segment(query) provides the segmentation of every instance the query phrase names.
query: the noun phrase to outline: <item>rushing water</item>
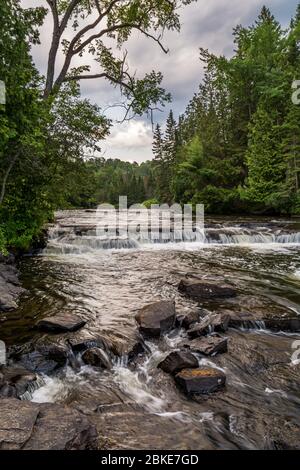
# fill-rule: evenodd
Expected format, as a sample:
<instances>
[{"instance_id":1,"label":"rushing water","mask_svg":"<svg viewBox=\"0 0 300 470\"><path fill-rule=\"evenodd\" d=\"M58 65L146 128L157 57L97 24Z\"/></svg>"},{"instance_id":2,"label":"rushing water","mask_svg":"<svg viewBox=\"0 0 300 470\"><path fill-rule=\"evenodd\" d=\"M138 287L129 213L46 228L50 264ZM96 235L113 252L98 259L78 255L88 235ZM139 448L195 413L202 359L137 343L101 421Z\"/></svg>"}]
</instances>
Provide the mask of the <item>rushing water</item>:
<instances>
[{"instance_id":1,"label":"rushing water","mask_svg":"<svg viewBox=\"0 0 300 470\"><path fill-rule=\"evenodd\" d=\"M98 235L95 225L95 213L80 211L58 213L57 223L51 227L49 245L42 255L23 259L21 266L23 282L28 291L17 311L6 316L6 320L1 323L1 336L9 345L34 340L40 336L31 328L37 319L66 310L76 313L88 321L85 329L91 337L100 334L110 342L115 353L113 370L102 372L82 364L75 368L70 366L56 375L44 378L44 384L32 394L31 400L39 402L63 402L77 407L94 418L106 448L187 449L249 449L299 447L300 437L300 366L293 343L300 340L300 334L267 331L260 318L267 314L283 314L297 317L300 313L300 222L279 220L221 219L207 220L205 228L187 230L182 240L175 232L167 239L150 242L141 235L128 238L121 234L107 238ZM128 364L127 354L136 337L135 313L142 306L161 299L175 299L178 314L200 307L212 311L252 312L257 320L243 328L229 330L229 353L212 358L199 358L200 365L208 365L223 370L227 376L226 390L211 396L188 399L175 386L172 378L158 369L157 365L168 352L177 348L186 333L176 329L159 341L147 342L148 353L134 364ZM200 304L181 296L177 288L180 281L186 275L207 279L227 281L235 286L239 294L237 298Z\"/></svg>"}]
</instances>

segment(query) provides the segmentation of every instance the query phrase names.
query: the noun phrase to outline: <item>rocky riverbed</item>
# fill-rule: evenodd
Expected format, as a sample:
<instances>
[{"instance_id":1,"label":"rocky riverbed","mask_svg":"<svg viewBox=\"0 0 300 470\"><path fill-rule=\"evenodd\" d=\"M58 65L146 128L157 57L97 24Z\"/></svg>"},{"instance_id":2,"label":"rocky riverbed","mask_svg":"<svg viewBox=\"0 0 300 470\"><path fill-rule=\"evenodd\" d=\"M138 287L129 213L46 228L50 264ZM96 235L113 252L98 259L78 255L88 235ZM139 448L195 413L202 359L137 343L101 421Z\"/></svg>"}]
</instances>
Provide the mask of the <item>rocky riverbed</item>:
<instances>
[{"instance_id":1,"label":"rocky riverbed","mask_svg":"<svg viewBox=\"0 0 300 470\"><path fill-rule=\"evenodd\" d=\"M300 250L297 243L267 243L229 244L193 242L129 248L122 248L105 250L93 232L92 221L93 214L88 212L89 224L73 213L67 214L55 226L47 249L41 256L23 259L20 264L23 293L19 307L0 314L1 336L8 346L8 363L0 371L0 448L37 448L174 449L266 449L299 448L300 437L299 416L299 396L300 371L296 345L300 338L300 281L297 273L300 268ZM285 234L287 240L296 239L295 224L261 222L261 227L248 221L225 227L237 237L246 232L268 233L268 240L275 240L280 231L290 226L291 235ZM207 229L222 238L222 223L211 223ZM52 431L57 416L63 416L57 434ZM77 229L89 225L90 233ZM71 232L75 221L75 233Z\"/></svg>"}]
</instances>

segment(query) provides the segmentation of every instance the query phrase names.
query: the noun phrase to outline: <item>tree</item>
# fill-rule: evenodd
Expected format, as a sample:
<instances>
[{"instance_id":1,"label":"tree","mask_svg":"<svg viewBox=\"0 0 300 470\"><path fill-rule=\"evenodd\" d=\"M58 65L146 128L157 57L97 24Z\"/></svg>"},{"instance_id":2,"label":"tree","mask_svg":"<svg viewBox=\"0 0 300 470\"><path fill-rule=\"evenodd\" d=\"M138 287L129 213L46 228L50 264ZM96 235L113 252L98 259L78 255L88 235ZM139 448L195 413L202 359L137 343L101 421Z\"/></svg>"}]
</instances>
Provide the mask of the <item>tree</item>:
<instances>
[{"instance_id":1,"label":"tree","mask_svg":"<svg viewBox=\"0 0 300 470\"><path fill-rule=\"evenodd\" d=\"M48 64L44 97L47 98L58 91L65 81L78 81L92 79L106 79L114 86L119 86L124 99L124 105L126 109L125 118L132 114L142 115L147 110L151 111L170 99L170 95L161 88L162 75L153 71L141 79L136 78L129 70L125 45L132 33L136 32L157 43L166 54L168 50L162 43L164 31L169 30L180 30L179 7L189 4L196 0L91 0L71 0L67 2L63 0L46 0L49 6L53 22L53 29L52 40L49 50ZM95 62L100 67L98 73L91 73L91 66L84 64L78 67L72 67L73 58L83 57L85 53L92 55ZM58 67L58 57L61 46L65 54L65 61L56 76L55 72ZM111 47L107 45L107 40L124 53L121 57L114 56ZM72 27L73 33L71 39L65 39L65 33L68 26Z\"/></svg>"},{"instance_id":2,"label":"tree","mask_svg":"<svg viewBox=\"0 0 300 470\"><path fill-rule=\"evenodd\" d=\"M161 127L159 124L157 124L153 135L153 152L154 158L157 162L161 162L162 161L163 153L163 141Z\"/></svg>"},{"instance_id":3,"label":"tree","mask_svg":"<svg viewBox=\"0 0 300 470\"><path fill-rule=\"evenodd\" d=\"M268 207L272 199L272 195L279 192L280 186L284 180L286 167L282 155L279 151L279 139L278 134L279 130L276 124L276 115L271 115L260 105L251 124L249 139L249 146L246 158L248 166L249 174L247 182L246 194L246 198L254 202L264 204Z\"/></svg>"}]
</instances>

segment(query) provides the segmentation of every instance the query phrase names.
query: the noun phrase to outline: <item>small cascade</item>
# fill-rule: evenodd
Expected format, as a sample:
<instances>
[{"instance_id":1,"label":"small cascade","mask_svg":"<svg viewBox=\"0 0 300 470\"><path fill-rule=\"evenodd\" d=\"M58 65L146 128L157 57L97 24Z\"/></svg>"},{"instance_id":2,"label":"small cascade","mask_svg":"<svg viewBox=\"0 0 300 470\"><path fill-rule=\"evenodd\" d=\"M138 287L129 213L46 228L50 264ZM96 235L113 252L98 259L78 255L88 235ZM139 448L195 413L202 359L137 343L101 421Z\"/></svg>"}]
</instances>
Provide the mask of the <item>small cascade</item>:
<instances>
[{"instance_id":1,"label":"small cascade","mask_svg":"<svg viewBox=\"0 0 300 470\"><path fill-rule=\"evenodd\" d=\"M288 222L267 222L259 224L253 221L247 223L237 222L226 222L222 224L217 222L209 223L203 228L191 222L181 230L174 219L170 218L169 223L164 225L163 221L157 221L155 226L146 219L146 214L142 214L142 218L132 219L128 220L126 225L124 214L120 212L116 220L116 215L109 217L107 223L103 222L96 212L80 212L72 219L72 211L58 214L57 224L49 226L49 243L44 252L45 255L78 255L100 251L119 250L129 250L161 245L174 245L184 244L193 246L222 245L235 245L248 246L261 244L266 245L300 245L300 232L291 230ZM292 226L293 230L297 229L297 223Z\"/></svg>"},{"instance_id":2,"label":"small cascade","mask_svg":"<svg viewBox=\"0 0 300 470\"><path fill-rule=\"evenodd\" d=\"M36 380L34 381L29 383L26 391L24 394L20 395L19 399L22 400L27 401L31 401L33 396L34 392L45 385L45 379L41 376L37 376Z\"/></svg>"}]
</instances>

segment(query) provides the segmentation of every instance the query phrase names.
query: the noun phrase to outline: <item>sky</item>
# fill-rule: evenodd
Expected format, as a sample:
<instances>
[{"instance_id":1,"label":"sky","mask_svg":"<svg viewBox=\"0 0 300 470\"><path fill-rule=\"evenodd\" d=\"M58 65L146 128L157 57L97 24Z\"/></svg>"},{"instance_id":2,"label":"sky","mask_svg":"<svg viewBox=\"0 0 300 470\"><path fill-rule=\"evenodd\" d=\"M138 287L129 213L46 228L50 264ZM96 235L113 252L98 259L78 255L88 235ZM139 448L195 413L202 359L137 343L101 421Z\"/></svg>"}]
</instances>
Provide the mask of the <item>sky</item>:
<instances>
[{"instance_id":1,"label":"sky","mask_svg":"<svg viewBox=\"0 0 300 470\"><path fill-rule=\"evenodd\" d=\"M247 26L253 23L257 17L263 5L267 5L283 26L287 27L291 18L294 14L299 0L199 0L181 10L181 33L169 32L165 34L163 44L170 49L167 56L155 42L145 38L139 33L135 33L126 44L130 68L140 77L154 69L163 73L163 87L172 94L172 103L167 105L163 112L155 112L154 121L164 124L171 107L176 117L183 113L188 103L198 88L203 76L203 67L199 59L199 48L202 47L215 54L230 57L233 53L232 30L236 25L241 24ZM81 92L83 96L98 104L114 122L110 135L102 145L102 155L106 158L119 158L123 160L141 162L152 158L152 125L147 116L137 117L129 122L119 123L123 116L123 111L113 106L120 101L120 93L104 80L88 80L81 83ZM41 45L34 47L32 51L34 60L41 73L45 73L52 29L52 23L49 15L41 32ZM45 0L22 0L23 7L46 5ZM87 63L86 57L74 62L76 66L83 63ZM62 64L63 56L62 52L59 58L58 65Z\"/></svg>"}]
</instances>

